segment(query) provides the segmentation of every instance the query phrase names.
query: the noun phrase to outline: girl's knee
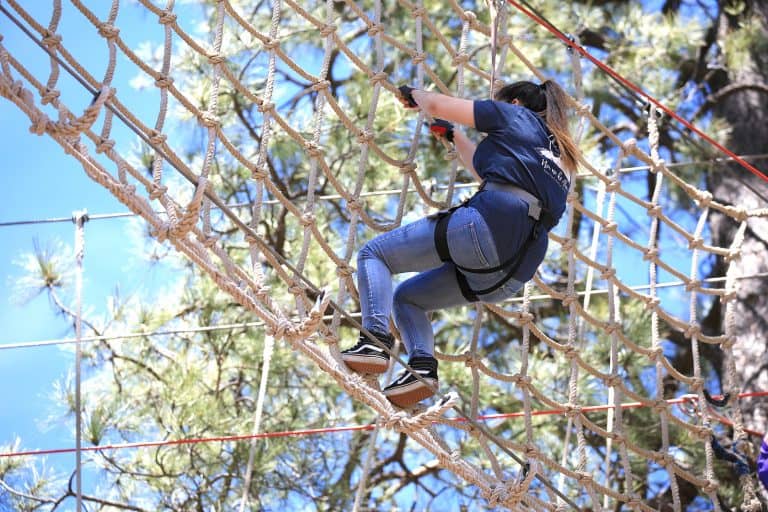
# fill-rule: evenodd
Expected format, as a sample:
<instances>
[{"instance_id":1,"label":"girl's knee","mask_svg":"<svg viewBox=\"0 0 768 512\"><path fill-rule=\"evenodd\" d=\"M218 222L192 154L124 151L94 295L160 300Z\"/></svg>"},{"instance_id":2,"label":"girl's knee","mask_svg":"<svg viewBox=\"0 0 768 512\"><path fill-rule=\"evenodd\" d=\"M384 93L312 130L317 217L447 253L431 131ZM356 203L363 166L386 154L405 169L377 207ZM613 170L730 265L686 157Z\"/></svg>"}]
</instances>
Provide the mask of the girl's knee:
<instances>
[{"instance_id":1,"label":"girl's knee","mask_svg":"<svg viewBox=\"0 0 768 512\"><path fill-rule=\"evenodd\" d=\"M394 291L393 298L393 302L395 305L400 304L414 304L413 285L407 281L404 282L399 284Z\"/></svg>"},{"instance_id":2,"label":"girl's knee","mask_svg":"<svg viewBox=\"0 0 768 512\"><path fill-rule=\"evenodd\" d=\"M365 243L359 251L357 256L358 264L362 260L374 258L379 258L378 252L375 246L375 239Z\"/></svg>"}]
</instances>

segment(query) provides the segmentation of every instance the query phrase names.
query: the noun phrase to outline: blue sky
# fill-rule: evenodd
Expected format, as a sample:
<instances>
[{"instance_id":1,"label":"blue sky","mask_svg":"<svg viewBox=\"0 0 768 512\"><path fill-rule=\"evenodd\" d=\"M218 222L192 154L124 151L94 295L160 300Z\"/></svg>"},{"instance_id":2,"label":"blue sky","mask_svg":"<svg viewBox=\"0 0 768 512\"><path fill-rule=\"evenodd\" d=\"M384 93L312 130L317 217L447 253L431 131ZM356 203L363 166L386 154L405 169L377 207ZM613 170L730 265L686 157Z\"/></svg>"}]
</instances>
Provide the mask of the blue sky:
<instances>
[{"instance_id":1,"label":"blue sky","mask_svg":"<svg viewBox=\"0 0 768 512\"><path fill-rule=\"evenodd\" d=\"M0 205L0 223L70 217L72 212L85 209L91 214L126 212L126 208L101 187L86 176L79 164L48 136L38 136L29 132L30 121L16 106L0 97L0 153L3 157L0 187L6 194ZM54 382L63 380L74 368L74 350L71 346L0 350L0 386L4 392L0 407L0 445L12 443L17 436L21 437L23 449L74 447L73 424L62 419L62 410L53 397ZM70 251L74 244L74 225L69 222L0 227L0 345L72 337L71 322L54 314L45 294L21 305L13 297L14 285L23 270L17 263L23 253L32 251L36 240L44 248L62 241ZM86 246L84 284L84 308L96 315L104 311L108 296L119 286L123 297L132 294L149 298L164 286L169 277L160 267L148 271L133 243L126 243L127 235L137 232L130 225L135 219L92 220L85 227ZM84 18L65 2L62 20L62 34L79 34L78 41L64 40L65 45L83 62L104 62L107 47L93 29L87 30ZM3 36L2 44L44 81L48 76L49 62L46 55L1 14L0 32ZM118 20L122 37L134 48L145 38L162 39L162 26L146 27L147 15L132 2L122 3ZM82 109L90 100L89 94L62 72L60 86L64 100ZM74 466L74 454L48 457L48 465L68 474ZM117 75L115 85L123 98L135 99L140 92L131 88L127 82L133 77ZM50 2L36 2L27 7L46 25L49 17ZM117 130L119 147L130 148L136 138ZM158 102L147 101L146 119L152 119Z\"/></svg>"}]
</instances>

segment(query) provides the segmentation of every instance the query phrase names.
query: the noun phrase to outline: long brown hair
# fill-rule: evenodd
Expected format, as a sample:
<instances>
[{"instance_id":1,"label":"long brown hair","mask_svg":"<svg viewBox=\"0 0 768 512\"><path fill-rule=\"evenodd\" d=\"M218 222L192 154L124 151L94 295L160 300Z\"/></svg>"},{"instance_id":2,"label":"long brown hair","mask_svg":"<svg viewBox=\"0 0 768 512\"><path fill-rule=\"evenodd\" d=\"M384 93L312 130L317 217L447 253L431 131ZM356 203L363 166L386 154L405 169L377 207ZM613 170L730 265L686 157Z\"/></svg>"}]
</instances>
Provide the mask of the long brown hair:
<instances>
[{"instance_id":1,"label":"long brown hair","mask_svg":"<svg viewBox=\"0 0 768 512\"><path fill-rule=\"evenodd\" d=\"M539 85L529 81L520 81L503 87L495 94L495 99L499 101L512 102L515 98L524 106L543 116L545 123L557 142L560 150L560 158L565 170L572 172L576 170L579 150L570 133L567 114L568 97L564 90L555 82L551 80L546 80Z\"/></svg>"}]
</instances>

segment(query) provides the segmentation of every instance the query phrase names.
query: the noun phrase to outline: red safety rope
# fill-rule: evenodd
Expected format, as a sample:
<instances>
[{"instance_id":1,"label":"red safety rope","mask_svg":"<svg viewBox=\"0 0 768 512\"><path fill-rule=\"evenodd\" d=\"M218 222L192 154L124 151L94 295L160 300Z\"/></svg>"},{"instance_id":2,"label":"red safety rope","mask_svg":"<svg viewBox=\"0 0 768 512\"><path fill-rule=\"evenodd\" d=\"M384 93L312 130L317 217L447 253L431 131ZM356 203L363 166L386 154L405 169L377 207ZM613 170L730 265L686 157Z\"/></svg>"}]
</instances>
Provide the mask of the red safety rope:
<instances>
[{"instance_id":1,"label":"red safety rope","mask_svg":"<svg viewBox=\"0 0 768 512\"><path fill-rule=\"evenodd\" d=\"M291 437L357 431L366 431L375 429L375 425L371 424L276 432L186 439L112 444L84 447L80 451L89 452L124 449L196 444L212 442L228 442L270 438ZM0 458L61 454L76 452L75 448L51 449L0 453ZM478 416L478 420L514 419L526 416L524 412L490 414ZM688 403L697 399L699 395L686 395L665 401L671 405ZM531 411L531 416L555 415L567 413L565 409L550 409L546 410ZM584 406L581 411L585 413L604 411L615 407L610 405ZM738 395L738 399L768 396L768 391L744 393ZM630 402L618 405L622 410L646 407L642 402ZM745 429L748 434L763 437L761 433ZM450 420L458 423L468 421L464 418L454 418ZM720 415L714 415L717 419L724 420ZM723 422L730 425L730 421ZM715 395L716 399L722 398Z\"/></svg>"},{"instance_id":2,"label":"red safety rope","mask_svg":"<svg viewBox=\"0 0 768 512\"><path fill-rule=\"evenodd\" d=\"M561 31L535 13L526 8L515 0L507 0L507 2L560 39L571 48L579 53L626 87L632 90L681 123L687 128L695 133L739 164L763 180L768 182L768 176L740 157L720 144L674 111L644 91L638 86L592 55L582 47L570 39Z\"/></svg>"}]
</instances>

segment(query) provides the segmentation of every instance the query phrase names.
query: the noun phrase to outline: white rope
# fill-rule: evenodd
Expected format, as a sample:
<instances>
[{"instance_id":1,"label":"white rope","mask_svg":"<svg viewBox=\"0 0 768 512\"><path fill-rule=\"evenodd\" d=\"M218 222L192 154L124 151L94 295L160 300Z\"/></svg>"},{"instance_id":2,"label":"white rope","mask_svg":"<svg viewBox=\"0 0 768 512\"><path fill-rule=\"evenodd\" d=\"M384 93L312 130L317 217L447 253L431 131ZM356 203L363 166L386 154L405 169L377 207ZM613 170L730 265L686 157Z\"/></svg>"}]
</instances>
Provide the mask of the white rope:
<instances>
[{"instance_id":1,"label":"white rope","mask_svg":"<svg viewBox=\"0 0 768 512\"><path fill-rule=\"evenodd\" d=\"M240 503L239 511L244 512L249 501L250 491L257 440L255 436L261 431L261 422L268 381L274 344L274 337L269 335L265 335L263 354L262 359L263 361L259 388L256 407L254 414L252 435L254 436L251 440L249 449L249 453L246 471L244 479L243 492Z\"/></svg>"},{"instance_id":2,"label":"white rope","mask_svg":"<svg viewBox=\"0 0 768 512\"><path fill-rule=\"evenodd\" d=\"M72 219L75 224L75 236L74 253L76 266L75 285L76 314L75 319L76 347L75 370L75 401L76 447L76 454L75 475L77 508L78 512L82 511L82 426L83 412L81 391L82 331L82 298L83 276L83 266L85 242L84 235L84 226L88 219L88 212L84 211L74 212Z\"/></svg>"}]
</instances>

